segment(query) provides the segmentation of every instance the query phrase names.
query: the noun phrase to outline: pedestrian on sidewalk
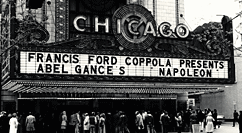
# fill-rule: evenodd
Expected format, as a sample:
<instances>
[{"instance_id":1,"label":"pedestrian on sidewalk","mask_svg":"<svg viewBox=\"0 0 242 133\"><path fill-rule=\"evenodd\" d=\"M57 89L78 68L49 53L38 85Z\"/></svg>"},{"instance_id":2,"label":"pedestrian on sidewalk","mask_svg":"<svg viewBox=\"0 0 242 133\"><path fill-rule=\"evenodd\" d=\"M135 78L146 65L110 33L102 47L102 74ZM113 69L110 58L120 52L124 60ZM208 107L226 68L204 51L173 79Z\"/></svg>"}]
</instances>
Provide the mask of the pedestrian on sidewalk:
<instances>
[{"instance_id":1,"label":"pedestrian on sidewalk","mask_svg":"<svg viewBox=\"0 0 242 133\"><path fill-rule=\"evenodd\" d=\"M240 133L242 133L242 111L240 111L238 122L239 124L239 129Z\"/></svg>"},{"instance_id":2,"label":"pedestrian on sidewalk","mask_svg":"<svg viewBox=\"0 0 242 133\"><path fill-rule=\"evenodd\" d=\"M177 133L181 133L182 129L182 120L183 122L181 114L179 111L175 117L176 122L177 126L176 124L177 128Z\"/></svg>"},{"instance_id":3,"label":"pedestrian on sidewalk","mask_svg":"<svg viewBox=\"0 0 242 133\"><path fill-rule=\"evenodd\" d=\"M183 120L184 124L184 131L189 132L187 131L191 131L190 124L190 117L191 113L189 109L187 109L184 114Z\"/></svg>"},{"instance_id":4,"label":"pedestrian on sidewalk","mask_svg":"<svg viewBox=\"0 0 242 133\"><path fill-rule=\"evenodd\" d=\"M34 133L35 131L35 123L36 121L35 116L32 115L32 112L29 112L29 114L26 118L26 123L25 121L26 125L26 132L29 133Z\"/></svg>"},{"instance_id":5,"label":"pedestrian on sidewalk","mask_svg":"<svg viewBox=\"0 0 242 133\"><path fill-rule=\"evenodd\" d=\"M87 113L84 114L85 118L84 116L83 127L84 133L89 133L90 123L89 114Z\"/></svg>"},{"instance_id":6,"label":"pedestrian on sidewalk","mask_svg":"<svg viewBox=\"0 0 242 133\"><path fill-rule=\"evenodd\" d=\"M97 120L95 116L95 112L92 112L89 118L90 122L90 133L96 133L96 129L95 125L97 124Z\"/></svg>"},{"instance_id":7,"label":"pedestrian on sidewalk","mask_svg":"<svg viewBox=\"0 0 242 133\"><path fill-rule=\"evenodd\" d=\"M106 123L105 125L106 122L106 118L105 120L106 117L104 113L102 113L100 114L99 127L99 133L106 133Z\"/></svg>"},{"instance_id":8,"label":"pedestrian on sidewalk","mask_svg":"<svg viewBox=\"0 0 242 133\"><path fill-rule=\"evenodd\" d=\"M18 122L16 116L18 115L15 113L13 113L12 117L9 121L10 128L9 133L17 133Z\"/></svg>"},{"instance_id":9,"label":"pedestrian on sidewalk","mask_svg":"<svg viewBox=\"0 0 242 133\"><path fill-rule=\"evenodd\" d=\"M199 128L200 132L203 132L204 126L205 115L201 109L198 110L197 119L199 123Z\"/></svg>"},{"instance_id":10,"label":"pedestrian on sidewalk","mask_svg":"<svg viewBox=\"0 0 242 133\"><path fill-rule=\"evenodd\" d=\"M191 115L190 116L190 126L192 133L194 133L198 130L199 132L199 129L197 129L198 120L197 119L197 114L195 110L193 110ZM198 126L198 128L199 128L199 127Z\"/></svg>"},{"instance_id":11,"label":"pedestrian on sidewalk","mask_svg":"<svg viewBox=\"0 0 242 133\"><path fill-rule=\"evenodd\" d=\"M161 112L161 113L159 122L161 126L161 133L163 133L163 125L161 119L163 115L164 117L164 111Z\"/></svg>"},{"instance_id":12,"label":"pedestrian on sidewalk","mask_svg":"<svg viewBox=\"0 0 242 133\"><path fill-rule=\"evenodd\" d=\"M9 131L8 127L9 125L9 120L7 116L7 113L4 111L1 112L2 115L0 117L0 129L1 133L8 133Z\"/></svg>"},{"instance_id":13,"label":"pedestrian on sidewalk","mask_svg":"<svg viewBox=\"0 0 242 133\"><path fill-rule=\"evenodd\" d=\"M235 123L238 122L238 117L239 115L237 111L235 110L234 109L233 116L233 127L235 127Z\"/></svg>"},{"instance_id":14,"label":"pedestrian on sidewalk","mask_svg":"<svg viewBox=\"0 0 242 133\"><path fill-rule=\"evenodd\" d=\"M135 133L141 133L144 128L144 124L143 121L142 116L139 111L136 111L135 114L136 118L135 119L135 124L136 128L135 131L136 129Z\"/></svg>"},{"instance_id":15,"label":"pedestrian on sidewalk","mask_svg":"<svg viewBox=\"0 0 242 133\"><path fill-rule=\"evenodd\" d=\"M145 119L145 122L147 126L147 133L155 133L153 132L154 130L154 118L152 114L151 115L150 111L147 111L147 115Z\"/></svg>"},{"instance_id":16,"label":"pedestrian on sidewalk","mask_svg":"<svg viewBox=\"0 0 242 133\"><path fill-rule=\"evenodd\" d=\"M120 132L125 133L130 133L130 132L128 128L128 118L124 112L122 111L120 115L119 121L120 119L119 124L120 128Z\"/></svg>"},{"instance_id":17,"label":"pedestrian on sidewalk","mask_svg":"<svg viewBox=\"0 0 242 133\"><path fill-rule=\"evenodd\" d=\"M207 133L212 133L214 131L214 127L213 123L214 119L212 116L212 114L213 113L209 112L207 117L206 118L206 122L207 124L205 130Z\"/></svg>"},{"instance_id":18,"label":"pedestrian on sidewalk","mask_svg":"<svg viewBox=\"0 0 242 133\"><path fill-rule=\"evenodd\" d=\"M217 114L218 116L217 111L215 108L213 112L212 111L212 116L214 119L213 123L214 125L214 129L216 129L217 121Z\"/></svg>"},{"instance_id":19,"label":"pedestrian on sidewalk","mask_svg":"<svg viewBox=\"0 0 242 133\"><path fill-rule=\"evenodd\" d=\"M67 118L66 111L63 111L61 115L61 129L62 133L66 133L67 122Z\"/></svg>"},{"instance_id":20,"label":"pedestrian on sidewalk","mask_svg":"<svg viewBox=\"0 0 242 133\"><path fill-rule=\"evenodd\" d=\"M161 120L163 127L163 133L168 133L168 129L170 125L171 118L169 116L167 111L165 111L163 117L162 115Z\"/></svg>"}]
</instances>

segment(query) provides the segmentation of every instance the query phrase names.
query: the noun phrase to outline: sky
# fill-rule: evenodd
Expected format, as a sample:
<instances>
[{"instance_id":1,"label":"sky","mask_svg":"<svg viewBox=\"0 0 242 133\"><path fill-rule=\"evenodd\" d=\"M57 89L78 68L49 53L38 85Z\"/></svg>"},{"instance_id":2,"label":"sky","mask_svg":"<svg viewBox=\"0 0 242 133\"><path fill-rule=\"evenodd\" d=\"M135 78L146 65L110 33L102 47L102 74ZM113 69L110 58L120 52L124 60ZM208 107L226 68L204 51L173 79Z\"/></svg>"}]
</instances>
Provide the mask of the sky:
<instances>
[{"instance_id":1,"label":"sky","mask_svg":"<svg viewBox=\"0 0 242 133\"><path fill-rule=\"evenodd\" d=\"M196 28L198 26L204 24L202 23L207 23L211 21L216 22L221 22L221 20L223 16L218 16L221 15L226 15L232 18L233 18L237 15L236 13L240 12L239 9L239 0L184 0L185 8L185 14L184 16L186 21L188 25L192 30Z\"/></svg>"}]
</instances>

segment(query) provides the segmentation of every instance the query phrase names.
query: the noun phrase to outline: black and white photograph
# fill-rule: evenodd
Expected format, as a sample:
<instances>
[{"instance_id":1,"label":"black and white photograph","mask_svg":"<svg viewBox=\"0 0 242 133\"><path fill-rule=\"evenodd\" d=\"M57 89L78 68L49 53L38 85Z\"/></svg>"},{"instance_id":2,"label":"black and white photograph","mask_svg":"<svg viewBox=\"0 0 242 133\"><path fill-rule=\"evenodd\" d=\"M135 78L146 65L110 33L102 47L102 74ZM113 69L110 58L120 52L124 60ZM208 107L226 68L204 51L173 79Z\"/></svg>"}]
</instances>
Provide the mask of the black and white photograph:
<instances>
[{"instance_id":1,"label":"black and white photograph","mask_svg":"<svg viewBox=\"0 0 242 133\"><path fill-rule=\"evenodd\" d=\"M0 0L0 133L7 133L242 133L242 71L242 13L242 0Z\"/></svg>"}]
</instances>

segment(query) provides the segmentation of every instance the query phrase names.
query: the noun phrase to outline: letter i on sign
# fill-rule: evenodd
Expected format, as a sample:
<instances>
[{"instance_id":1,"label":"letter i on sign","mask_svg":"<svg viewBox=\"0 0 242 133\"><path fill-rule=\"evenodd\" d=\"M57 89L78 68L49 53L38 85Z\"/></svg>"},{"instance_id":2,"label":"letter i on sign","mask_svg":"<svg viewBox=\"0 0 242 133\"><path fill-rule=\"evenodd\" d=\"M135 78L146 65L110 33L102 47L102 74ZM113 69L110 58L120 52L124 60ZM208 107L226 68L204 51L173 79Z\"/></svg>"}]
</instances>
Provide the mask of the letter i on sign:
<instances>
[{"instance_id":1,"label":"letter i on sign","mask_svg":"<svg viewBox=\"0 0 242 133\"><path fill-rule=\"evenodd\" d=\"M121 20L119 19L117 19L117 34L121 34Z\"/></svg>"}]
</instances>

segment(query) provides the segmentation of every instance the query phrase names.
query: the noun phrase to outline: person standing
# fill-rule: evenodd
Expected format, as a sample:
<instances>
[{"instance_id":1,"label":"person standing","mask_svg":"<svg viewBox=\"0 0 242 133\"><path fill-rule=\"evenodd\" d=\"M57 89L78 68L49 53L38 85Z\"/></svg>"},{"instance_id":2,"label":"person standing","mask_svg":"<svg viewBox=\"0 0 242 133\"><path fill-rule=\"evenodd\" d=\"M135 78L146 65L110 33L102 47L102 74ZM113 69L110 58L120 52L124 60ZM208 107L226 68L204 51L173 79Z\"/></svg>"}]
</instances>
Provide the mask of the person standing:
<instances>
[{"instance_id":1,"label":"person standing","mask_svg":"<svg viewBox=\"0 0 242 133\"><path fill-rule=\"evenodd\" d=\"M234 109L233 116L233 127L235 127L235 123L238 121L238 117L239 115L237 111L235 110Z\"/></svg>"},{"instance_id":2,"label":"person standing","mask_svg":"<svg viewBox=\"0 0 242 133\"><path fill-rule=\"evenodd\" d=\"M217 121L217 110L215 108L212 114L213 119L214 117L213 125L214 123L214 129L216 129Z\"/></svg>"},{"instance_id":3,"label":"person standing","mask_svg":"<svg viewBox=\"0 0 242 133\"><path fill-rule=\"evenodd\" d=\"M69 132L71 133L75 133L75 115L73 111L70 117L69 124Z\"/></svg>"},{"instance_id":4,"label":"person standing","mask_svg":"<svg viewBox=\"0 0 242 133\"><path fill-rule=\"evenodd\" d=\"M198 110L197 119L199 123L199 128L200 132L203 132L204 127L204 123L205 115L202 111L201 109Z\"/></svg>"},{"instance_id":5,"label":"person standing","mask_svg":"<svg viewBox=\"0 0 242 133\"><path fill-rule=\"evenodd\" d=\"M176 116L175 115L175 119L177 124L177 129L178 133L181 133L182 127L182 120L183 122L181 114L179 111Z\"/></svg>"},{"instance_id":6,"label":"person standing","mask_svg":"<svg viewBox=\"0 0 242 133\"><path fill-rule=\"evenodd\" d=\"M113 127L112 132L117 133L119 133L119 123L120 119L119 121L120 117L120 111L116 111L116 112L113 116L112 120L113 124L112 122Z\"/></svg>"},{"instance_id":7,"label":"person standing","mask_svg":"<svg viewBox=\"0 0 242 133\"><path fill-rule=\"evenodd\" d=\"M9 121L10 129L9 128L9 133L17 133L18 121L16 117L18 115L15 113L13 113L12 117Z\"/></svg>"},{"instance_id":8,"label":"person standing","mask_svg":"<svg viewBox=\"0 0 242 133\"><path fill-rule=\"evenodd\" d=\"M1 127L0 130L1 128L1 133L8 133L9 131L8 127L9 125L9 121L7 115L5 111L2 111L2 116L0 118Z\"/></svg>"},{"instance_id":9,"label":"person standing","mask_svg":"<svg viewBox=\"0 0 242 133\"><path fill-rule=\"evenodd\" d=\"M80 111L78 111L74 114L73 118L74 116L73 121L75 124L75 133L81 133L81 129L80 131L81 126L81 122Z\"/></svg>"},{"instance_id":10,"label":"person standing","mask_svg":"<svg viewBox=\"0 0 242 133\"><path fill-rule=\"evenodd\" d=\"M96 127L97 121L95 116L95 112L92 112L89 118L90 120L90 133L96 133Z\"/></svg>"},{"instance_id":11,"label":"person standing","mask_svg":"<svg viewBox=\"0 0 242 133\"><path fill-rule=\"evenodd\" d=\"M120 128L120 132L125 133L130 133L129 129L128 128L128 119L125 113L122 111L120 115L120 117L119 121L120 119L119 124Z\"/></svg>"},{"instance_id":12,"label":"person standing","mask_svg":"<svg viewBox=\"0 0 242 133\"><path fill-rule=\"evenodd\" d=\"M163 125L161 119L164 114L164 111L161 112L161 113L159 122L161 126L161 133L163 133Z\"/></svg>"},{"instance_id":13,"label":"person standing","mask_svg":"<svg viewBox=\"0 0 242 133\"><path fill-rule=\"evenodd\" d=\"M6 122L7 120L6 126L7 124L7 132L9 132L10 128L9 122L12 117L12 113L8 113L7 118ZM17 118L17 117L16 116L16 118Z\"/></svg>"},{"instance_id":14,"label":"person standing","mask_svg":"<svg viewBox=\"0 0 242 133\"><path fill-rule=\"evenodd\" d=\"M170 116L169 118L168 113L169 112L165 111L163 117L162 115L161 120L163 127L163 133L168 133L168 129L170 124Z\"/></svg>"},{"instance_id":15,"label":"person standing","mask_svg":"<svg viewBox=\"0 0 242 133\"><path fill-rule=\"evenodd\" d=\"M24 121L23 115L20 113L16 115L18 115L17 119L18 121L18 131L16 132L20 133L23 133L23 129Z\"/></svg>"},{"instance_id":16,"label":"person standing","mask_svg":"<svg viewBox=\"0 0 242 133\"><path fill-rule=\"evenodd\" d=\"M84 116L83 127L84 133L89 133L90 125L90 121L88 113L85 113Z\"/></svg>"},{"instance_id":17,"label":"person standing","mask_svg":"<svg viewBox=\"0 0 242 133\"><path fill-rule=\"evenodd\" d=\"M142 130L142 133L146 133L147 129L147 126L145 122L145 119L147 115L147 112L144 110L140 111L143 112L141 114L142 116L144 127Z\"/></svg>"},{"instance_id":18,"label":"person standing","mask_svg":"<svg viewBox=\"0 0 242 133\"><path fill-rule=\"evenodd\" d=\"M207 133L212 133L214 131L214 127L213 123L214 119L212 116L212 114L213 113L209 112L206 118L206 124L207 122L205 130Z\"/></svg>"},{"instance_id":19,"label":"person standing","mask_svg":"<svg viewBox=\"0 0 242 133\"><path fill-rule=\"evenodd\" d=\"M99 133L106 133L105 120L105 114L103 113L100 114L99 127Z\"/></svg>"},{"instance_id":20,"label":"person standing","mask_svg":"<svg viewBox=\"0 0 242 133\"><path fill-rule=\"evenodd\" d=\"M4 111L0 112L0 131L4 132L2 131L4 131L3 124L4 126L4 120L3 122L4 118L4 113L3 112Z\"/></svg>"},{"instance_id":21,"label":"person standing","mask_svg":"<svg viewBox=\"0 0 242 133\"><path fill-rule=\"evenodd\" d=\"M184 114L183 120L184 124L184 129L186 132L191 131L190 124L190 117L191 113L189 109L187 109Z\"/></svg>"},{"instance_id":22,"label":"person standing","mask_svg":"<svg viewBox=\"0 0 242 133\"><path fill-rule=\"evenodd\" d=\"M100 122L100 112L96 112L96 116L95 116L97 121L96 128L96 133L100 133L99 130L100 124L99 126Z\"/></svg>"},{"instance_id":23,"label":"person standing","mask_svg":"<svg viewBox=\"0 0 242 133\"><path fill-rule=\"evenodd\" d=\"M154 127L154 120L153 115L149 112L151 111L147 111L147 115L145 119L145 123L147 123L144 125L147 125L147 133L153 133Z\"/></svg>"},{"instance_id":24,"label":"person standing","mask_svg":"<svg viewBox=\"0 0 242 133\"><path fill-rule=\"evenodd\" d=\"M67 125L67 118L66 111L63 111L61 117L61 127L62 133L65 133Z\"/></svg>"},{"instance_id":25,"label":"person standing","mask_svg":"<svg viewBox=\"0 0 242 133\"><path fill-rule=\"evenodd\" d=\"M35 124L36 120L34 116L33 117L32 112L29 112L29 114L26 118L26 131L27 133L31 133L35 132Z\"/></svg>"},{"instance_id":26,"label":"person standing","mask_svg":"<svg viewBox=\"0 0 242 133\"><path fill-rule=\"evenodd\" d=\"M190 116L190 125L192 133L195 133L197 129L196 124L198 124L197 115L195 110L193 110L191 115ZM198 130L199 130L199 129L198 128Z\"/></svg>"},{"instance_id":27,"label":"person standing","mask_svg":"<svg viewBox=\"0 0 242 133\"><path fill-rule=\"evenodd\" d=\"M140 132L144 129L144 125L143 121L142 116L139 111L136 111L135 113L136 117L135 121L136 129L136 133L142 133Z\"/></svg>"},{"instance_id":28,"label":"person standing","mask_svg":"<svg viewBox=\"0 0 242 133\"><path fill-rule=\"evenodd\" d=\"M240 132L238 133L242 133L242 111L240 111L238 122L239 124L239 130Z\"/></svg>"}]
</instances>

